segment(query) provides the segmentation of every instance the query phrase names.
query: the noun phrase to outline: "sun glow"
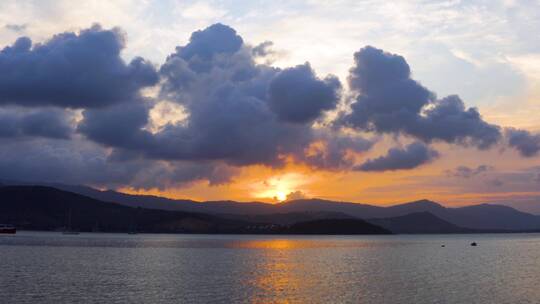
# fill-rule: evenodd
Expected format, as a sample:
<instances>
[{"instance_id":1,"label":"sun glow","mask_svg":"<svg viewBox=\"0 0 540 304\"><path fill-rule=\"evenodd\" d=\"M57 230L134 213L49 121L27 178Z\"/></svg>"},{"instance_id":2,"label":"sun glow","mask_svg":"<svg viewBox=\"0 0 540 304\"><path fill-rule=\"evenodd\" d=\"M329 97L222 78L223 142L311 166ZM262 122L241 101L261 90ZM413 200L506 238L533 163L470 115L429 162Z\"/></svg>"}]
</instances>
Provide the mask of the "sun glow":
<instances>
[{"instance_id":1,"label":"sun glow","mask_svg":"<svg viewBox=\"0 0 540 304\"><path fill-rule=\"evenodd\" d=\"M302 174L296 173L288 173L281 175L272 177L262 182L258 182L252 185L253 190L252 192L254 197L259 198L270 198L276 201L282 202L286 200L288 195L293 192L298 191L300 186L304 185L307 181L308 177Z\"/></svg>"}]
</instances>

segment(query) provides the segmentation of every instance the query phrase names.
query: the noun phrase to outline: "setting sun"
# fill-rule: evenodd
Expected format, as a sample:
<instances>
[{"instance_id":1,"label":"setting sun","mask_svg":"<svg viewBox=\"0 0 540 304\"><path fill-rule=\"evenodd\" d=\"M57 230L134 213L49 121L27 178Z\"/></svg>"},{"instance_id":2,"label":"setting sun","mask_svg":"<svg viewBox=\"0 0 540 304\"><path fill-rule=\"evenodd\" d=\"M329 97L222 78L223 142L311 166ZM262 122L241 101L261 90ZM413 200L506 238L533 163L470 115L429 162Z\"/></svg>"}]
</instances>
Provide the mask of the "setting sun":
<instances>
[{"instance_id":1,"label":"setting sun","mask_svg":"<svg viewBox=\"0 0 540 304\"><path fill-rule=\"evenodd\" d=\"M309 179L308 177L302 174L298 173L288 173L281 175L272 177L262 182L258 182L252 185L253 191L253 196L257 198L269 198L281 202L285 201L290 193L297 192L301 190L301 186L305 184Z\"/></svg>"}]
</instances>

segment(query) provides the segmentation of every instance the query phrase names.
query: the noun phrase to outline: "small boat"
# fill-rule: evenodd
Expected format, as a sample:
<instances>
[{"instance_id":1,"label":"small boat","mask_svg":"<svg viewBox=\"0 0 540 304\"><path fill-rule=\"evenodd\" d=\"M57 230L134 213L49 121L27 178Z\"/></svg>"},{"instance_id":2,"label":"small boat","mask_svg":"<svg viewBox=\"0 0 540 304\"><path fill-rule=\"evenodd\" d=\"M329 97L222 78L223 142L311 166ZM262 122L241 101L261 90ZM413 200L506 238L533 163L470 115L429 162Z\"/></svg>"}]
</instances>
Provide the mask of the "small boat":
<instances>
[{"instance_id":1,"label":"small boat","mask_svg":"<svg viewBox=\"0 0 540 304\"><path fill-rule=\"evenodd\" d=\"M472 246L477 246L477 243L475 242L473 242L469 245Z\"/></svg>"},{"instance_id":2,"label":"small boat","mask_svg":"<svg viewBox=\"0 0 540 304\"><path fill-rule=\"evenodd\" d=\"M1 224L0 225L0 234L14 234L16 233L16 229L13 225Z\"/></svg>"}]
</instances>

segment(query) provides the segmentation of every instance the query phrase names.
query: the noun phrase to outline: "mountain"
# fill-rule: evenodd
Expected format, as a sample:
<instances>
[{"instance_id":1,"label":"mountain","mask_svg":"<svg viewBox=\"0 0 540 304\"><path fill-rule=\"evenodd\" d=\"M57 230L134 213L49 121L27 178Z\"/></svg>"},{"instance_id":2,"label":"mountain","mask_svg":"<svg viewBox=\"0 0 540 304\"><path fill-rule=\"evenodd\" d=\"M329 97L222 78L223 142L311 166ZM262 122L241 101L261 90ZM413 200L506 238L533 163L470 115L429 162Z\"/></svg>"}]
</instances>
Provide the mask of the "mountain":
<instances>
[{"instance_id":1,"label":"mountain","mask_svg":"<svg viewBox=\"0 0 540 304\"><path fill-rule=\"evenodd\" d=\"M443 208L434 212L434 215L459 226L476 229L505 230L536 230L540 229L540 217L519 211L510 207L497 205L485 204L456 208Z\"/></svg>"},{"instance_id":2,"label":"mountain","mask_svg":"<svg viewBox=\"0 0 540 304\"><path fill-rule=\"evenodd\" d=\"M133 207L174 211L181 211L220 214L257 214L272 213L272 205L260 202L242 203L231 201L214 201L200 202L184 199L172 199L150 195L135 195L123 193L111 190L106 190L102 191L90 187L77 185L53 184L45 184L55 188L84 195L101 201L112 202L123 205Z\"/></svg>"},{"instance_id":3,"label":"mountain","mask_svg":"<svg viewBox=\"0 0 540 304\"><path fill-rule=\"evenodd\" d=\"M211 214L238 219L267 215L294 213L336 213L362 219L385 218L397 217L413 213L428 212L441 219L459 227L486 230L540 230L540 217L505 206L486 204L462 207L450 208L428 200L423 200L386 207L347 202L340 202L318 199L301 199L278 204L272 204L257 202L245 202L223 201L198 202L190 200L178 200L146 195L131 195L110 190L102 191L83 186L74 186L54 184L48 184L57 188L78 193L98 200L116 203L132 207ZM329 218L334 216L324 217Z\"/></svg>"},{"instance_id":4,"label":"mountain","mask_svg":"<svg viewBox=\"0 0 540 304\"><path fill-rule=\"evenodd\" d=\"M378 226L359 219L320 219L317 220L295 223L283 229L284 232L288 234L319 234L342 235L367 234L392 234L389 230L382 228Z\"/></svg>"},{"instance_id":5,"label":"mountain","mask_svg":"<svg viewBox=\"0 0 540 304\"><path fill-rule=\"evenodd\" d=\"M429 212L418 212L396 217L375 219L367 220L371 223L384 228L394 233L401 234L420 234L455 233L465 233L480 232L476 230L460 227L439 218Z\"/></svg>"},{"instance_id":6,"label":"mountain","mask_svg":"<svg viewBox=\"0 0 540 304\"><path fill-rule=\"evenodd\" d=\"M101 231L130 231L135 226L138 231L151 232L180 232L193 233L197 232L214 233L220 233L234 231L246 225L246 222L220 218L210 215L175 211L177 212L139 208L132 208L111 203L99 201L82 195L42 186L5 186L0 188L0 222L11 223L22 229L43 230L58 230L67 225L69 215L71 212L71 222L74 229L85 231L91 231L97 229Z\"/></svg>"},{"instance_id":7,"label":"mountain","mask_svg":"<svg viewBox=\"0 0 540 304\"><path fill-rule=\"evenodd\" d=\"M295 201L285 204L290 206L284 206L289 210L293 209L299 211L303 209L308 208L313 211L331 211L344 213L356 217L365 219L374 218L386 218L403 216L408 214L422 212L428 212L441 219L457 226L465 228L485 230L536 230L540 229L540 217L519 211L510 207L497 205L485 204L453 208L445 207L432 201L424 200L403 204L387 207L382 207L359 204L356 207L354 203L344 203L315 200L305 200L301 201Z\"/></svg>"},{"instance_id":8,"label":"mountain","mask_svg":"<svg viewBox=\"0 0 540 304\"><path fill-rule=\"evenodd\" d=\"M303 211L305 212L276 213L268 214L249 215L235 214L220 214L221 217L246 221L253 223L270 223L278 225L289 225L300 222L304 222L317 220L324 219L357 219L349 215L343 213L331 212Z\"/></svg>"},{"instance_id":9,"label":"mountain","mask_svg":"<svg viewBox=\"0 0 540 304\"><path fill-rule=\"evenodd\" d=\"M337 216L333 214L295 214L291 215L283 214L276 216L277 220L273 224L274 218L268 216L264 218L266 222L257 222L263 218L250 221L217 216L208 214L129 207L113 203L98 200L82 195L50 187L40 186L0 186L0 223L8 223L16 225L19 229L36 230L60 230L66 227L70 217L72 229L83 231L126 232L136 230L140 232L173 233L251 233L266 234L270 233L289 234L373 234L391 233L385 229L359 219L337 218L331 220L318 218L324 216ZM291 220L295 217L299 219L316 219L302 222L301 226ZM286 225L282 222L291 223Z\"/></svg>"}]
</instances>

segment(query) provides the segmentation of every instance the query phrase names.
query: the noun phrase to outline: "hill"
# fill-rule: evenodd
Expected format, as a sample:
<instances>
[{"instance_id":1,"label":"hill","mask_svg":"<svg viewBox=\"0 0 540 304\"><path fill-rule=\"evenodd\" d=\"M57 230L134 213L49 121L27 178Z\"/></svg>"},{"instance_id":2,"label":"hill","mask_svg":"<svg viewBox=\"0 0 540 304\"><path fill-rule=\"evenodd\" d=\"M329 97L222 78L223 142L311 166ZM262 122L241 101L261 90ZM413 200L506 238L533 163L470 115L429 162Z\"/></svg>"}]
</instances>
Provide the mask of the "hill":
<instances>
[{"instance_id":1,"label":"hill","mask_svg":"<svg viewBox=\"0 0 540 304\"><path fill-rule=\"evenodd\" d=\"M358 219L345 219L319 220L320 215L279 215L274 223L273 217L266 217L264 222L259 222L262 218L249 221L216 216L208 214L129 207L113 203L101 201L78 194L43 186L0 186L0 222L14 224L20 229L37 230L60 230L66 227L70 216L72 229L81 231L126 232L136 230L140 232L171 233L250 233L267 234L271 233L290 234L373 234L390 233L385 229ZM300 219L317 219L310 221L306 221L299 226L291 221L294 216ZM287 222L291 225L282 224Z\"/></svg>"},{"instance_id":2,"label":"hill","mask_svg":"<svg viewBox=\"0 0 540 304\"><path fill-rule=\"evenodd\" d=\"M367 222L377 225L397 234L432 234L465 233L480 232L476 230L460 227L439 218L429 212L418 212L396 217L376 219L371 219Z\"/></svg>"},{"instance_id":3,"label":"hill","mask_svg":"<svg viewBox=\"0 0 540 304\"><path fill-rule=\"evenodd\" d=\"M6 186L0 188L0 222L11 223L22 229L41 230L57 230L67 226L68 216L71 212L72 228L83 231L90 231L95 230L111 232L130 231L136 226L137 230L143 232L178 232L193 233L197 232L216 233L223 233L237 230L245 226L245 222L220 218L210 215L176 211L176 212L138 208L133 208L96 200L82 195L42 186Z\"/></svg>"},{"instance_id":4,"label":"hill","mask_svg":"<svg viewBox=\"0 0 540 304\"><path fill-rule=\"evenodd\" d=\"M320 219L309 221L296 223L282 229L283 232L289 234L318 234L341 235L368 234L392 234L389 230L382 228L378 226L359 219Z\"/></svg>"},{"instance_id":5,"label":"hill","mask_svg":"<svg viewBox=\"0 0 540 304\"><path fill-rule=\"evenodd\" d=\"M147 195L131 195L110 190L102 191L83 186L78 186L50 184L50 186L84 195L101 201L112 202L132 207L139 207L151 209L211 214L226 218L253 221L258 218L263 222L268 222L264 218L272 215L297 213L302 215L306 220L324 218L336 218L330 214L340 214L339 218L345 216L363 219L384 218L398 217L413 213L428 212L440 219L459 227L479 230L508 231L540 230L540 217L505 206L486 204L462 207L450 208L428 200L423 200L386 207L347 202L340 202L318 199L308 199L296 200L278 204L272 204L257 202L216 201L198 202L190 200L179 200ZM329 215L310 218L306 213L316 213ZM281 224L289 224L291 220L282 220ZM283 219L286 216L279 216Z\"/></svg>"}]
</instances>

